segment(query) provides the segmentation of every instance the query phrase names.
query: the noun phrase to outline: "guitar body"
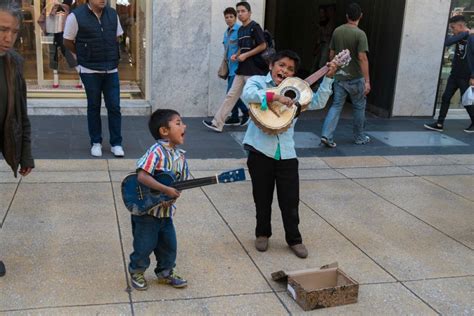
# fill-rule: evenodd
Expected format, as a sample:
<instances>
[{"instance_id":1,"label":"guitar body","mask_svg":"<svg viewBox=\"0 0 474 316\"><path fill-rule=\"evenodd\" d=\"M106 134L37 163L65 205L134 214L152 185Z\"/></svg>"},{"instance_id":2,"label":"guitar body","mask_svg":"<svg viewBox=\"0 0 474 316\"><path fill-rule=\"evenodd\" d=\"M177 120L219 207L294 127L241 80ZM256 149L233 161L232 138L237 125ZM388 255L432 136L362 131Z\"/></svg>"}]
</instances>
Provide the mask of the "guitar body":
<instances>
[{"instance_id":1,"label":"guitar body","mask_svg":"<svg viewBox=\"0 0 474 316\"><path fill-rule=\"evenodd\" d=\"M297 112L297 107L295 104L290 108L276 101L268 104L268 110L262 111L261 108L261 104L255 103L249 103L249 112L251 117L255 124L267 134L274 135L282 133L289 129ZM308 83L305 81L295 77L291 77L283 80L279 86L274 88L269 89L266 91L291 98L300 104L302 108L302 110L307 108L313 97L313 92Z\"/></svg>"},{"instance_id":2,"label":"guitar body","mask_svg":"<svg viewBox=\"0 0 474 316\"><path fill-rule=\"evenodd\" d=\"M135 173L128 174L122 182L122 197L126 207L133 215L137 215L139 216L147 214L149 210L163 202L168 201L173 199L158 191L153 190L149 187L145 186L138 181L136 172ZM171 172L161 172L153 176L155 180L167 186L172 186L172 184L176 182L176 176Z\"/></svg>"}]
</instances>

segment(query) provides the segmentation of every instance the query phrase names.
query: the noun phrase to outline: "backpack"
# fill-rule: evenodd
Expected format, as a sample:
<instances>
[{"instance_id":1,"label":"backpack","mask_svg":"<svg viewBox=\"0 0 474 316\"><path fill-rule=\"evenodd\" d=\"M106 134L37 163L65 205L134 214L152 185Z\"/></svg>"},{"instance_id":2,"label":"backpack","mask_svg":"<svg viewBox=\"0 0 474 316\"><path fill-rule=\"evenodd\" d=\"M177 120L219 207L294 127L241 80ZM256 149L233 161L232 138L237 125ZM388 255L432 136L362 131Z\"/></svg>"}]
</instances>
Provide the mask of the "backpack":
<instances>
[{"instance_id":1,"label":"backpack","mask_svg":"<svg viewBox=\"0 0 474 316\"><path fill-rule=\"evenodd\" d=\"M264 38L267 45L267 47L261 54L261 56L267 64L270 64L273 56L276 53L274 41L272 37L272 35L268 30L264 30Z\"/></svg>"}]
</instances>

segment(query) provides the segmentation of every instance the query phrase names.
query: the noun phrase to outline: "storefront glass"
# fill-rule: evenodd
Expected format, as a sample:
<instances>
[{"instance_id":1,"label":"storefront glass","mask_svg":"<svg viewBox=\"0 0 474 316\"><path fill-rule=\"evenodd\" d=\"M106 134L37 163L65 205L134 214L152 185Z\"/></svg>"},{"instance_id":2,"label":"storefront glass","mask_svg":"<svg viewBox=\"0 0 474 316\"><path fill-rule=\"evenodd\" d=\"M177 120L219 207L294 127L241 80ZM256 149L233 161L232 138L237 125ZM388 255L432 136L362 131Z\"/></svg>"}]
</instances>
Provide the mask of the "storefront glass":
<instances>
[{"instance_id":1,"label":"storefront glass","mask_svg":"<svg viewBox=\"0 0 474 316\"><path fill-rule=\"evenodd\" d=\"M436 104L436 108L439 109L441 105L441 98L446 86L447 80L451 71L452 60L454 56L455 45L445 48L443 56L441 75L438 88L438 96ZM453 0L449 17L456 15L464 15L468 23L468 27L474 28L474 0ZM461 98L459 89L451 100L450 109L461 109L463 108L460 101ZM451 31L448 28L448 35L452 35Z\"/></svg>"},{"instance_id":2,"label":"storefront glass","mask_svg":"<svg viewBox=\"0 0 474 316\"><path fill-rule=\"evenodd\" d=\"M62 32L68 12L66 4L71 4L72 11L75 7L83 4L86 0L20 0L24 17L22 29L16 47L25 60L25 76L27 80L29 96L38 97L80 97L84 95L75 66L75 61L72 55L62 44ZM121 59L119 66L119 74L121 82L121 89L122 97L137 98L143 98L145 94L146 22L146 0L111 0L108 4L116 9L124 32L123 36L119 39Z\"/></svg>"}]
</instances>

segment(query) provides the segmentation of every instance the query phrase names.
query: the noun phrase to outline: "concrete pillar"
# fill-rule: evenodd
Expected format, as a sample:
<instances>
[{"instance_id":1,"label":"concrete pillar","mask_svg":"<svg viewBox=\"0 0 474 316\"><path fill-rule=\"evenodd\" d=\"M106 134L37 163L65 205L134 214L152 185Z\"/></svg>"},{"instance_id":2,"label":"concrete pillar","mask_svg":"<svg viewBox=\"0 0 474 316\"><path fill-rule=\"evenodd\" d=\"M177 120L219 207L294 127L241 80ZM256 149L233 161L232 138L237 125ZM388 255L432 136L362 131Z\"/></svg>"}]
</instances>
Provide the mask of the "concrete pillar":
<instances>
[{"instance_id":1,"label":"concrete pillar","mask_svg":"<svg viewBox=\"0 0 474 316\"><path fill-rule=\"evenodd\" d=\"M443 48L450 8L451 0L406 0L406 5L396 85L392 116L431 116L433 112L442 58Z\"/></svg>"}]
</instances>

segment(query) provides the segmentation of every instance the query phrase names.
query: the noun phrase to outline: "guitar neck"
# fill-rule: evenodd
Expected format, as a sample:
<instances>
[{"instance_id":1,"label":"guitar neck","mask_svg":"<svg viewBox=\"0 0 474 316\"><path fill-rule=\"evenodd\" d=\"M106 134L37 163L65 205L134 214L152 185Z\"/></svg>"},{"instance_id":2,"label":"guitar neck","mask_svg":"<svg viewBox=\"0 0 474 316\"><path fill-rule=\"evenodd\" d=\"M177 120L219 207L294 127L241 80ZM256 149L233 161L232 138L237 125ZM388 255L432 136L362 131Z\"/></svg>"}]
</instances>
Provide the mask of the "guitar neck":
<instances>
[{"instance_id":1,"label":"guitar neck","mask_svg":"<svg viewBox=\"0 0 474 316\"><path fill-rule=\"evenodd\" d=\"M179 181L172 184L171 186L175 188L180 191L182 190L194 188L202 186L210 185L218 183L217 176L213 176L209 177L205 177L196 179L192 179L183 181Z\"/></svg>"},{"instance_id":2,"label":"guitar neck","mask_svg":"<svg viewBox=\"0 0 474 316\"><path fill-rule=\"evenodd\" d=\"M323 66L323 67L305 79L306 82L311 86L327 73L329 69L327 66Z\"/></svg>"}]
</instances>

